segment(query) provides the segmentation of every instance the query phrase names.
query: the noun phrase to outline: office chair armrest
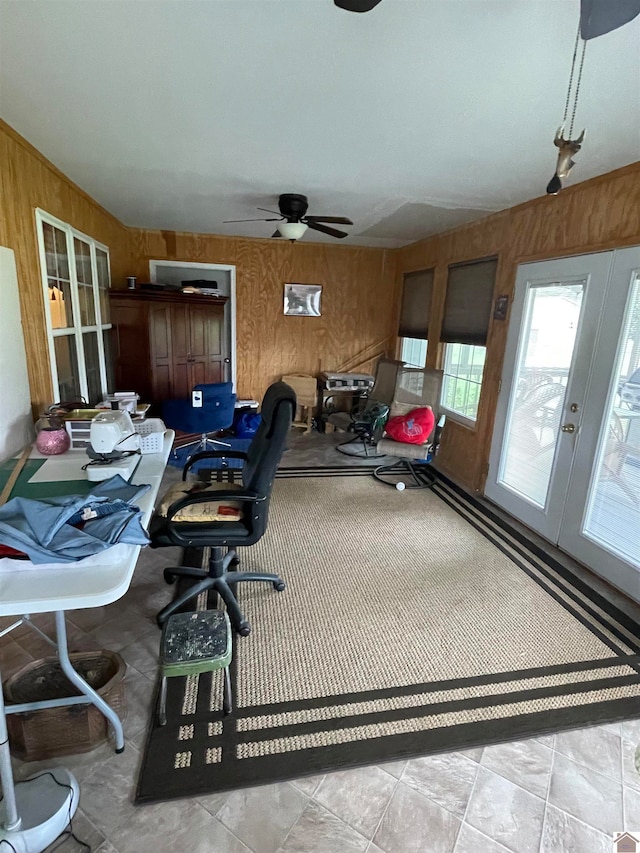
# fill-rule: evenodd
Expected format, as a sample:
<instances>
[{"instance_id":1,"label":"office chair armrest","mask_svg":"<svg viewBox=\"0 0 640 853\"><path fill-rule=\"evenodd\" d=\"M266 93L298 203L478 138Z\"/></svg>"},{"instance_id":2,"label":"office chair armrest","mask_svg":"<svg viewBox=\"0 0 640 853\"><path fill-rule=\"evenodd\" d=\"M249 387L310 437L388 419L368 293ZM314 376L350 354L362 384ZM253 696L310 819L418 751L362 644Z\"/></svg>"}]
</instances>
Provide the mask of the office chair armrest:
<instances>
[{"instance_id":1,"label":"office chair armrest","mask_svg":"<svg viewBox=\"0 0 640 853\"><path fill-rule=\"evenodd\" d=\"M183 468L182 479L186 480L186 474L194 463L204 458L227 458L247 460L247 454L241 451L227 450L229 451L203 451L194 455L188 460Z\"/></svg>"},{"instance_id":2,"label":"office chair armrest","mask_svg":"<svg viewBox=\"0 0 640 853\"><path fill-rule=\"evenodd\" d=\"M199 503L206 503L214 499L217 503L221 500L230 500L257 503L265 501L267 496L256 493L248 490L226 491L217 490L211 491L203 490L203 491L190 495L184 497L177 500L168 507L166 516L167 522L171 522L176 514L185 507Z\"/></svg>"}]
</instances>

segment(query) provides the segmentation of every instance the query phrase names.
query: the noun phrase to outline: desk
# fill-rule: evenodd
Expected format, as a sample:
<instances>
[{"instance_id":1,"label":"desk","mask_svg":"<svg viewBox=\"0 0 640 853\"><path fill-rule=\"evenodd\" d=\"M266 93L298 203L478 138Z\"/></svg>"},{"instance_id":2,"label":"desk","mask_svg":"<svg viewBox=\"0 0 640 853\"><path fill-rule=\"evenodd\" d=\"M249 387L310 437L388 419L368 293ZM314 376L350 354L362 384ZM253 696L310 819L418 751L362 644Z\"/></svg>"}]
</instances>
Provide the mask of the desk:
<instances>
[{"instance_id":1,"label":"desk","mask_svg":"<svg viewBox=\"0 0 640 853\"><path fill-rule=\"evenodd\" d=\"M0 560L0 616L21 616L20 620L2 632L0 637L34 613L54 612L55 616L57 644L46 637L57 648L61 666L65 674L83 695L59 699L13 705L5 709L0 690L0 746L0 767L6 812L5 830L21 826L15 799L7 739L5 713L14 713L51 707L92 703L107 717L115 733L116 752L124 751L124 736L121 722L116 713L89 684L85 682L73 668L69 659L64 611L101 606L114 602L125 594L129 587L140 551L140 546L118 544L100 553L74 563L36 565L24 560ZM142 523L146 527L150 521L174 437L173 431L167 430L164 435L163 448L160 453L143 455L131 479L131 483L148 484L152 487L136 502L143 514ZM70 451L56 458L59 473L67 478L61 482L61 493L69 493L70 483L87 481L81 466L87 461L85 451ZM18 482L16 490L23 494L29 489L28 480L39 466L35 463L45 458L34 450L30 459L29 476Z\"/></svg>"}]
</instances>

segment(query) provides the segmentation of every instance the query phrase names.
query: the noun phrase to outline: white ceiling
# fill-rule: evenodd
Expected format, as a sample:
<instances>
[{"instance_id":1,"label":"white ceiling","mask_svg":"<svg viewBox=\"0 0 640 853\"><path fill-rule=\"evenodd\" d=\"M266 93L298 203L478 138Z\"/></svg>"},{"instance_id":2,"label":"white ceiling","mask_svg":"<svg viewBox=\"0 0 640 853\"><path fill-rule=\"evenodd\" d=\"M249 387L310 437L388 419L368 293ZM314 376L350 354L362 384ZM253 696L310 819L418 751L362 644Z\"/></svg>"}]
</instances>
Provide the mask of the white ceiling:
<instances>
[{"instance_id":1,"label":"white ceiling","mask_svg":"<svg viewBox=\"0 0 640 853\"><path fill-rule=\"evenodd\" d=\"M325 0L0 0L0 115L84 189L128 226L268 237L274 223L221 224L224 219L259 216L256 206L274 207L282 191L308 194L311 214L349 216L355 223L345 243L395 247L542 194L555 166L554 132L562 117L580 0L384 0L369 14L351 14ZM640 159L640 18L588 44L575 131L587 126L587 136L571 178L574 183ZM334 241L307 232L303 240Z\"/></svg>"}]
</instances>

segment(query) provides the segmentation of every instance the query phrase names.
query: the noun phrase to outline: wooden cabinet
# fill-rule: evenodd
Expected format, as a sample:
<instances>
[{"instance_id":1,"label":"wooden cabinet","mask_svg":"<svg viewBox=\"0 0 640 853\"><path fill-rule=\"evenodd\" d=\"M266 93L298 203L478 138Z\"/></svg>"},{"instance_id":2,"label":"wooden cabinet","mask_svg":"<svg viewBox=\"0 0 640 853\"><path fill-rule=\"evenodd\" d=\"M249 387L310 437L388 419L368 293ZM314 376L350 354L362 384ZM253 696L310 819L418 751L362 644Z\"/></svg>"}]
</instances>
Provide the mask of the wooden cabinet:
<instances>
[{"instance_id":1,"label":"wooden cabinet","mask_svg":"<svg viewBox=\"0 0 640 853\"><path fill-rule=\"evenodd\" d=\"M225 381L224 361L227 355L224 351L224 307L227 297L205 297L166 292L122 291L112 293L110 298L112 320L115 330L115 369L116 385L119 390L135 390L142 398L156 404L168 399L189 397L194 384Z\"/></svg>"}]
</instances>

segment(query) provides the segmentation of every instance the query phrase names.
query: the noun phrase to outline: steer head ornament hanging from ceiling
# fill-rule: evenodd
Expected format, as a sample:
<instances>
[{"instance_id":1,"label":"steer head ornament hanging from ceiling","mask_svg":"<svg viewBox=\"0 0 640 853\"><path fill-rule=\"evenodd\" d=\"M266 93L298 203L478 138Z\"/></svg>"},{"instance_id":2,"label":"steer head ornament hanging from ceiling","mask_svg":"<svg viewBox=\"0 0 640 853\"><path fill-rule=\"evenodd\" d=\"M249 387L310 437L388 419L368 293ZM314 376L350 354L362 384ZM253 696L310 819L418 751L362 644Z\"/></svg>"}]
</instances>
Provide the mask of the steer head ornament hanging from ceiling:
<instances>
[{"instance_id":1,"label":"steer head ornament hanging from ceiling","mask_svg":"<svg viewBox=\"0 0 640 853\"><path fill-rule=\"evenodd\" d=\"M575 164L572 158L581 148L581 145L585 137L585 130L583 130L579 137L574 140L564 138L564 126L560 126L556 132L554 140L554 145L559 149L555 173L547 187L547 193L552 194L557 194L562 187L561 179L566 178L572 168Z\"/></svg>"}]
</instances>

